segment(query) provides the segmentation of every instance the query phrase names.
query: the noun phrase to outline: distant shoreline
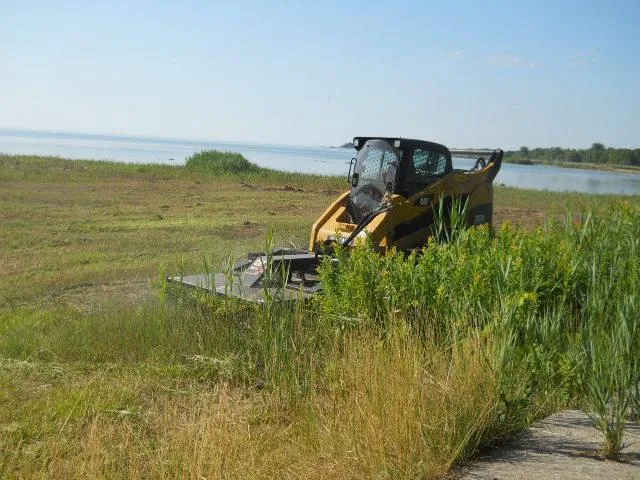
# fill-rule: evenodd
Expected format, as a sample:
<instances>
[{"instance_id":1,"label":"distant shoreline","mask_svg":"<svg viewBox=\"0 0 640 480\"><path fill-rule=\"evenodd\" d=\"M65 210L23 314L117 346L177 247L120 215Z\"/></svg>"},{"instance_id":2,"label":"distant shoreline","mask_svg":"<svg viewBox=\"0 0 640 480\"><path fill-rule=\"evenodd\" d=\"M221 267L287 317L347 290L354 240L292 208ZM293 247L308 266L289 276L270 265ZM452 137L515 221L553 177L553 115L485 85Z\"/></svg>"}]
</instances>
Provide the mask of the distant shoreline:
<instances>
[{"instance_id":1,"label":"distant shoreline","mask_svg":"<svg viewBox=\"0 0 640 480\"><path fill-rule=\"evenodd\" d=\"M0 153L0 175L0 180L6 180L10 178L15 165L24 164L39 172L48 172L47 176L56 172L64 172L68 177L82 171L100 175L120 173L137 175L145 172L154 175L180 178L194 174L194 170L187 168L186 164L150 163L135 163L110 160L73 159L57 156L35 155L17 155ZM618 195L639 197L640 192L636 178L625 184L624 174L617 178L606 178L604 186L613 184L614 188L601 188L593 191L579 186L586 184L588 179L578 179L568 188L547 183L543 180L550 175L544 175L537 180L534 166L530 176L526 169L520 169L516 176L525 179L525 183L520 184L496 178L495 186L525 191L545 191L551 194L570 192L591 195ZM338 179L345 181L343 174L311 173L277 169L255 165L250 172L237 172L225 171L216 173L204 172L210 176L217 176L247 180L273 181L277 183L285 183L296 188L309 184L328 182ZM218 152L224 157L242 157L230 152Z\"/></svg>"},{"instance_id":2,"label":"distant shoreline","mask_svg":"<svg viewBox=\"0 0 640 480\"><path fill-rule=\"evenodd\" d=\"M506 157L503 162L512 164L532 166L538 165L554 167L587 170L595 170L607 172L626 174L640 174L640 166L626 165L599 164L591 163L558 162L548 162L536 160L531 160L526 162L518 161L514 161Z\"/></svg>"},{"instance_id":3,"label":"distant shoreline","mask_svg":"<svg viewBox=\"0 0 640 480\"><path fill-rule=\"evenodd\" d=\"M555 160L551 160L540 158L533 158L517 156L519 152L505 150L504 162L507 163L522 165L534 165L553 166L561 168L565 168L589 170L595 170L627 174L640 174L640 165L636 165L609 163L600 163L577 161ZM334 146L328 147L334 149L355 149L353 142L347 142L339 146ZM539 151L543 151L546 149L533 149L533 152ZM627 151L631 149L618 149L618 150ZM585 153L588 150L580 150ZM605 146L601 147L606 151ZM575 156L576 151L572 151Z\"/></svg>"},{"instance_id":4,"label":"distant shoreline","mask_svg":"<svg viewBox=\"0 0 640 480\"><path fill-rule=\"evenodd\" d=\"M289 170L300 164L300 156L308 155L303 161L318 163L317 171L325 170L328 163L332 165L331 174L340 174L336 165L343 166L356 152L353 143L349 142L333 146L307 147L291 145L262 144L249 142L219 141L203 141L162 137L133 136L101 134L0 129L0 152L11 154L58 156L68 158L106 159L139 163L181 163L180 159L202 150L232 151L245 154L254 161L260 156L275 164L276 169ZM595 143L591 149L529 148L523 147L518 151L505 151L504 162L521 165L551 166L561 168L611 172L626 175L640 175L640 165L637 165L640 149L623 149L611 148ZM308 154L313 149L325 149L334 152L325 155L319 151ZM619 159L624 163L612 163ZM291 149L301 150L291 153Z\"/></svg>"}]
</instances>

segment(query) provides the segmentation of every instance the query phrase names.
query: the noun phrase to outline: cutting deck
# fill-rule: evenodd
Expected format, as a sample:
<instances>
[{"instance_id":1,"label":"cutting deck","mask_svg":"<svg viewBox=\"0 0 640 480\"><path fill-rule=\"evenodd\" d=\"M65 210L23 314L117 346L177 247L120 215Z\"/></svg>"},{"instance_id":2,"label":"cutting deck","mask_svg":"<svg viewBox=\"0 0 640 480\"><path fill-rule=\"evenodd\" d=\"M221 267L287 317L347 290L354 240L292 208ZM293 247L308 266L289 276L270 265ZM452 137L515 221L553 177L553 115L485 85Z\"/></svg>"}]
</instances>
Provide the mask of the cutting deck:
<instances>
[{"instance_id":1,"label":"cutting deck","mask_svg":"<svg viewBox=\"0 0 640 480\"><path fill-rule=\"evenodd\" d=\"M353 142L357 155L352 159L347 178L351 188L339 196L321 215L312 227L308 251L277 249L270 253L250 254L248 259L238 263L230 274L173 276L168 280L216 294L231 296L262 304L269 298L288 300L304 298L316 293L322 288L316 272L319 262L326 257L331 257L336 246L351 248L361 241L367 241L380 253L392 248L406 251L423 247L430 237L446 238L448 229L460 226L460 218L468 226L492 224L493 210L493 181L500 168L503 155L503 150L450 150L444 145L422 140L380 137L354 137ZM453 169L452 156L477 158L474 167L468 170Z\"/></svg>"}]
</instances>

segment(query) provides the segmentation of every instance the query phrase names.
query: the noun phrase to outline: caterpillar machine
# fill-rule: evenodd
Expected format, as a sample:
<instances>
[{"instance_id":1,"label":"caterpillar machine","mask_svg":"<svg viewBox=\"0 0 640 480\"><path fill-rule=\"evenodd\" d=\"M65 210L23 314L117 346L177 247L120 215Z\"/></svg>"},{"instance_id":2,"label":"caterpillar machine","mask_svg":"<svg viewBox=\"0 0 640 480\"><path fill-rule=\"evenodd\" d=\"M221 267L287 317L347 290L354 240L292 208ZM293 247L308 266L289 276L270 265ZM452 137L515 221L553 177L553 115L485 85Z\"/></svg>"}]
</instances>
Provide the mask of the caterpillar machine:
<instances>
[{"instance_id":1,"label":"caterpillar machine","mask_svg":"<svg viewBox=\"0 0 640 480\"><path fill-rule=\"evenodd\" d=\"M191 275L169 277L169 281L221 295L231 296L257 303L264 303L268 297L286 300L294 300L311 296L321 290L322 286L316 274L316 268L321 260L330 255L337 243L351 249L361 239L368 238L375 249L382 253L387 249L410 250L422 247L436 232L436 218L446 218L454 204L465 203L468 226L492 224L493 202L493 181L500 169L503 156L503 150L449 150L446 146L428 141L399 138L356 137L352 140L358 154L351 161L347 178L351 188L340 195L320 216L312 226L308 250L278 248L268 253L251 253L226 273ZM453 169L452 157L473 157L476 163L469 170Z\"/></svg>"}]
</instances>

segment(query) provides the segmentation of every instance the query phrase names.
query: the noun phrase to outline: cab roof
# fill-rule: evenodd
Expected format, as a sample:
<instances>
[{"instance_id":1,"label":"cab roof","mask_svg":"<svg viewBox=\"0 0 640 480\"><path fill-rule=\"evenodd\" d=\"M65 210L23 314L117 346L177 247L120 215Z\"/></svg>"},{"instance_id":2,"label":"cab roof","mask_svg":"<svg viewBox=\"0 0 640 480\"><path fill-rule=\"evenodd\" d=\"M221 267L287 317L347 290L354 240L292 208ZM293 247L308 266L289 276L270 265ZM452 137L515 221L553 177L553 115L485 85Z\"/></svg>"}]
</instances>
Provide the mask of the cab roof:
<instances>
[{"instance_id":1,"label":"cab roof","mask_svg":"<svg viewBox=\"0 0 640 480\"><path fill-rule=\"evenodd\" d=\"M358 152L369 140L381 140L386 142L391 146L395 148L415 148L419 147L427 149L434 152L444 153L447 157L451 157L449 149L444 145L424 140L401 138L403 137L354 137L353 142L354 146Z\"/></svg>"}]
</instances>

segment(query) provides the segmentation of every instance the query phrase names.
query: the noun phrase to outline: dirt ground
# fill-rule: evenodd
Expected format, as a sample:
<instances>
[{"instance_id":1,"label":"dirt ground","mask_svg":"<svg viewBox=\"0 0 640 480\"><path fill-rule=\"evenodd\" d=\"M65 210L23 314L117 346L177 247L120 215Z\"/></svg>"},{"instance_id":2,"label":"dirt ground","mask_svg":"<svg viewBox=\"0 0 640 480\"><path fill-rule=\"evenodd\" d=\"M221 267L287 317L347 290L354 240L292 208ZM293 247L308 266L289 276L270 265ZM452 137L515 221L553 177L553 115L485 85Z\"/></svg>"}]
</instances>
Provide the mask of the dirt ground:
<instances>
[{"instance_id":1,"label":"dirt ground","mask_svg":"<svg viewBox=\"0 0 640 480\"><path fill-rule=\"evenodd\" d=\"M567 410L556 413L537 423L518 436L507 446L500 447L484 455L457 471L449 478L459 480L500 480L513 479L530 480L553 479L569 479L596 480L605 479L636 480L640 479L640 424L628 422L624 441L625 447L620 461L605 460L601 454L602 436L588 416L580 410Z\"/></svg>"},{"instance_id":2,"label":"dirt ground","mask_svg":"<svg viewBox=\"0 0 640 480\"><path fill-rule=\"evenodd\" d=\"M494 225L497 227L506 221L509 221L514 224L519 225L530 230L543 225L547 219L547 213L541 210L498 206L494 208Z\"/></svg>"}]
</instances>

